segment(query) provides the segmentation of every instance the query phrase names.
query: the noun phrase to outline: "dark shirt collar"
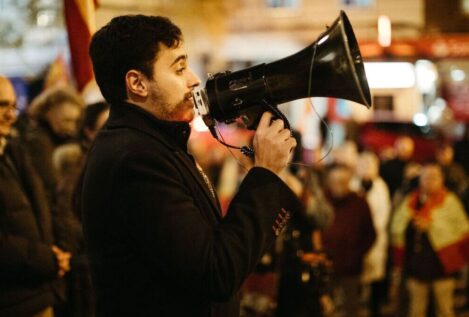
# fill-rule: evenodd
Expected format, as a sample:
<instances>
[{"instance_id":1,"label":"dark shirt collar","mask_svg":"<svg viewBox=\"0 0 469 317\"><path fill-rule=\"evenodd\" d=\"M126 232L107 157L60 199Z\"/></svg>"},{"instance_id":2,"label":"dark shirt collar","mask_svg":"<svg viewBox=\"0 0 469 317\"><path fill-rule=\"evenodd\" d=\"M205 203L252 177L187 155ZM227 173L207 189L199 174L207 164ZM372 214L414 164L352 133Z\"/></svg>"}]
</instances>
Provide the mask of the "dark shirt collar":
<instances>
[{"instance_id":1,"label":"dark shirt collar","mask_svg":"<svg viewBox=\"0 0 469 317\"><path fill-rule=\"evenodd\" d=\"M154 129L164 134L170 142L174 144L180 149L187 152L187 143L190 136L191 129L189 123L185 122L173 121L167 121L159 119L140 107L128 102L123 102L119 104L115 104L111 105L111 119L113 112L126 112L134 114L144 119L144 120L148 125L151 129Z\"/></svg>"}]
</instances>

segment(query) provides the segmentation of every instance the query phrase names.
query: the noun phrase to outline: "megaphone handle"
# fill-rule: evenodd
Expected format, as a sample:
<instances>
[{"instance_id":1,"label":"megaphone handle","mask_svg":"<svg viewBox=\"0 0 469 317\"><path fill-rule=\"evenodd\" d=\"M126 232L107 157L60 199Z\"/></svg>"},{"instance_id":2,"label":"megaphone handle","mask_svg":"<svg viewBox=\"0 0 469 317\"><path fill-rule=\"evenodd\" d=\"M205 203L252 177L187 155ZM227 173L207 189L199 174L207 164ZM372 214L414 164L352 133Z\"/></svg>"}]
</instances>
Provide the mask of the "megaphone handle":
<instances>
[{"instance_id":1,"label":"megaphone handle","mask_svg":"<svg viewBox=\"0 0 469 317\"><path fill-rule=\"evenodd\" d=\"M275 106L265 100L264 99L264 104L265 108L269 111L276 117L280 119L284 122L284 127L285 129L289 129L292 136L292 132L290 124L288 120L284 114ZM240 150L242 154L243 154L253 159L255 154L254 151L251 147L246 146L242 146Z\"/></svg>"},{"instance_id":2,"label":"megaphone handle","mask_svg":"<svg viewBox=\"0 0 469 317\"><path fill-rule=\"evenodd\" d=\"M291 133L291 127L289 122L285 115L280 111L276 105L275 106L266 101L264 101L264 105L267 109L269 111L276 117L280 119L284 122L284 127L285 129L289 129Z\"/></svg>"},{"instance_id":3,"label":"megaphone handle","mask_svg":"<svg viewBox=\"0 0 469 317\"><path fill-rule=\"evenodd\" d=\"M240 150L242 154L251 158L254 158L255 154L253 149L249 146L245 146L239 147L228 144L218 136L216 125L216 121L209 115L203 115L203 119L213 137L222 144L230 148L236 149ZM288 120L284 114L275 106L268 102L264 100L264 106L267 110L271 112L278 118L282 119L284 122L284 128L291 130L290 124Z\"/></svg>"}]
</instances>

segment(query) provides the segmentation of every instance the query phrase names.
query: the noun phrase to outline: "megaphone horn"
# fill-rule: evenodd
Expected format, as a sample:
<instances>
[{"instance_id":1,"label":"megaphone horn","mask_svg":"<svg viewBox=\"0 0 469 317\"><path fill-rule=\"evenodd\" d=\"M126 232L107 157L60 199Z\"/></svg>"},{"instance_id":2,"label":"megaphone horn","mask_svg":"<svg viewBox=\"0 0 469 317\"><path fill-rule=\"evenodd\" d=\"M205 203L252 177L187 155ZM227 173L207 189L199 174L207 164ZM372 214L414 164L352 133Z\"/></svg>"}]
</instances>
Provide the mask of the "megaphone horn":
<instances>
[{"instance_id":1,"label":"megaphone horn","mask_svg":"<svg viewBox=\"0 0 469 317\"><path fill-rule=\"evenodd\" d=\"M236 118L247 115L254 124L260 115L265 109L265 104L273 106L293 100L315 96L340 98L360 103L371 108L371 97L362 59L352 27L344 11L341 11L339 16L329 28L316 39L312 44L295 54L267 64L262 64L234 72L218 73L208 79L205 88L194 90L193 96L197 110L209 127L215 121L230 123ZM280 112L271 107L277 115Z\"/></svg>"},{"instance_id":2,"label":"megaphone horn","mask_svg":"<svg viewBox=\"0 0 469 317\"><path fill-rule=\"evenodd\" d=\"M369 108L371 104L371 97L359 48L351 25L345 13L341 11L340 15L328 29L313 43L298 53L267 65L265 74L268 87L273 88L272 94L276 103L281 103L296 99L315 96L341 98L346 99L360 103Z\"/></svg>"}]
</instances>

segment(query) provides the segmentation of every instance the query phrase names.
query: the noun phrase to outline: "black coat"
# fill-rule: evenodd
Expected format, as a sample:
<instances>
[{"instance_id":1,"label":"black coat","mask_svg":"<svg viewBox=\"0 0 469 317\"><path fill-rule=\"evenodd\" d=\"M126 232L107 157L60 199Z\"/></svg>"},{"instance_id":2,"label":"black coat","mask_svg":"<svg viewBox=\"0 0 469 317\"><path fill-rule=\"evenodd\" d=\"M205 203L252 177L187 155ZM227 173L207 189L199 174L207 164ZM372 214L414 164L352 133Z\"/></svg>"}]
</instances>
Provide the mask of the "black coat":
<instances>
[{"instance_id":1,"label":"black coat","mask_svg":"<svg viewBox=\"0 0 469 317\"><path fill-rule=\"evenodd\" d=\"M58 269L51 245L55 244L53 230L53 220L42 184L26 155L19 145L11 142L7 146L4 156L0 156L0 297L0 316L4 317L11 316L19 317L24 316L30 316L49 306L54 304L55 296L51 286L57 277Z\"/></svg>"},{"instance_id":2,"label":"black coat","mask_svg":"<svg viewBox=\"0 0 469 317\"><path fill-rule=\"evenodd\" d=\"M248 174L231 204L226 217L221 219L218 203L213 197L186 148L190 131L188 124L160 121L134 105L127 104L112 105L109 121L97 137L90 151L83 178L81 201L84 218L84 229L89 249L90 261L97 300L97 316L237 316L239 310L238 291L245 278L251 273L262 254L266 251L285 224L281 219L300 208L300 203L288 187L274 174L264 168L253 168Z\"/></svg>"},{"instance_id":3,"label":"black coat","mask_svg":"<svg viewBox=\"0 0 469 317\"><path fill-rule=\"evenodd\" d=\"M47 123L43 121L40 121L31 126L23 136L23 141L30 155L33 166L43 183L51 206L54 208L56 203L56 193L58 177L57 171L53 164L53 153L59 145L63 144L65 140L58 137L53 131Z\"/></svg>"}]
</instances>

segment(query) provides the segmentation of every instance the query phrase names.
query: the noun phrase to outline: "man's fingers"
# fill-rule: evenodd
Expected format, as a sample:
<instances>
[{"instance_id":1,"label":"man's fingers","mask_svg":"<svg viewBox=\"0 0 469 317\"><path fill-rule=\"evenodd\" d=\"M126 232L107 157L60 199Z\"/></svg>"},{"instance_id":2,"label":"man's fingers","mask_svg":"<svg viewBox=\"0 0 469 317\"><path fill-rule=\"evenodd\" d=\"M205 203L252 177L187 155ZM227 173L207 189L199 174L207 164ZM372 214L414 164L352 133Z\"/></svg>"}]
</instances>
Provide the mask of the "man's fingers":
<instances>
[{"instance_id":1,"label":"man's fingers","mask_svg":"<svg viewBox=\"0 0 469 317\"><path fill-rule=\"evenodd\" d=\"M280 119L277 119L273 121L270 126L276 132L282 132L280 131L284 130L284 121Z\"/></svg>"},{"instance_id":2,"label":"man's fingers","mask_svg":"<svg viewBox=\"0 0 469 317\"><path fill-rule=\"evenodd\" d=\"M292 138L288 139L289 145L291 148L295 148L297 146L297 142L295 138L291 137Z\"/></svg>"},{"instance_id":3,"label":"man's fingers","mask_svg":"<svg viewBox=\"0 0 469 317\"><path fill-rule=\"evenodd\" d=\"M273 114L267 111L262 114L264 115L262 115L258 125L258 129L265 129L269 127L270 125L270 124Z\"/></svg>"},{"instance_id":4,"label":"man's fingers","mask_svg":"<svg viewBox=\"0 0 469 317\"><path fill-rule=\"evenodd\" d=\"M287 129L284 129L279 132L279 137L283 140L287 141L291 136L291 131Z\"/></svg>"}]
</instances>

